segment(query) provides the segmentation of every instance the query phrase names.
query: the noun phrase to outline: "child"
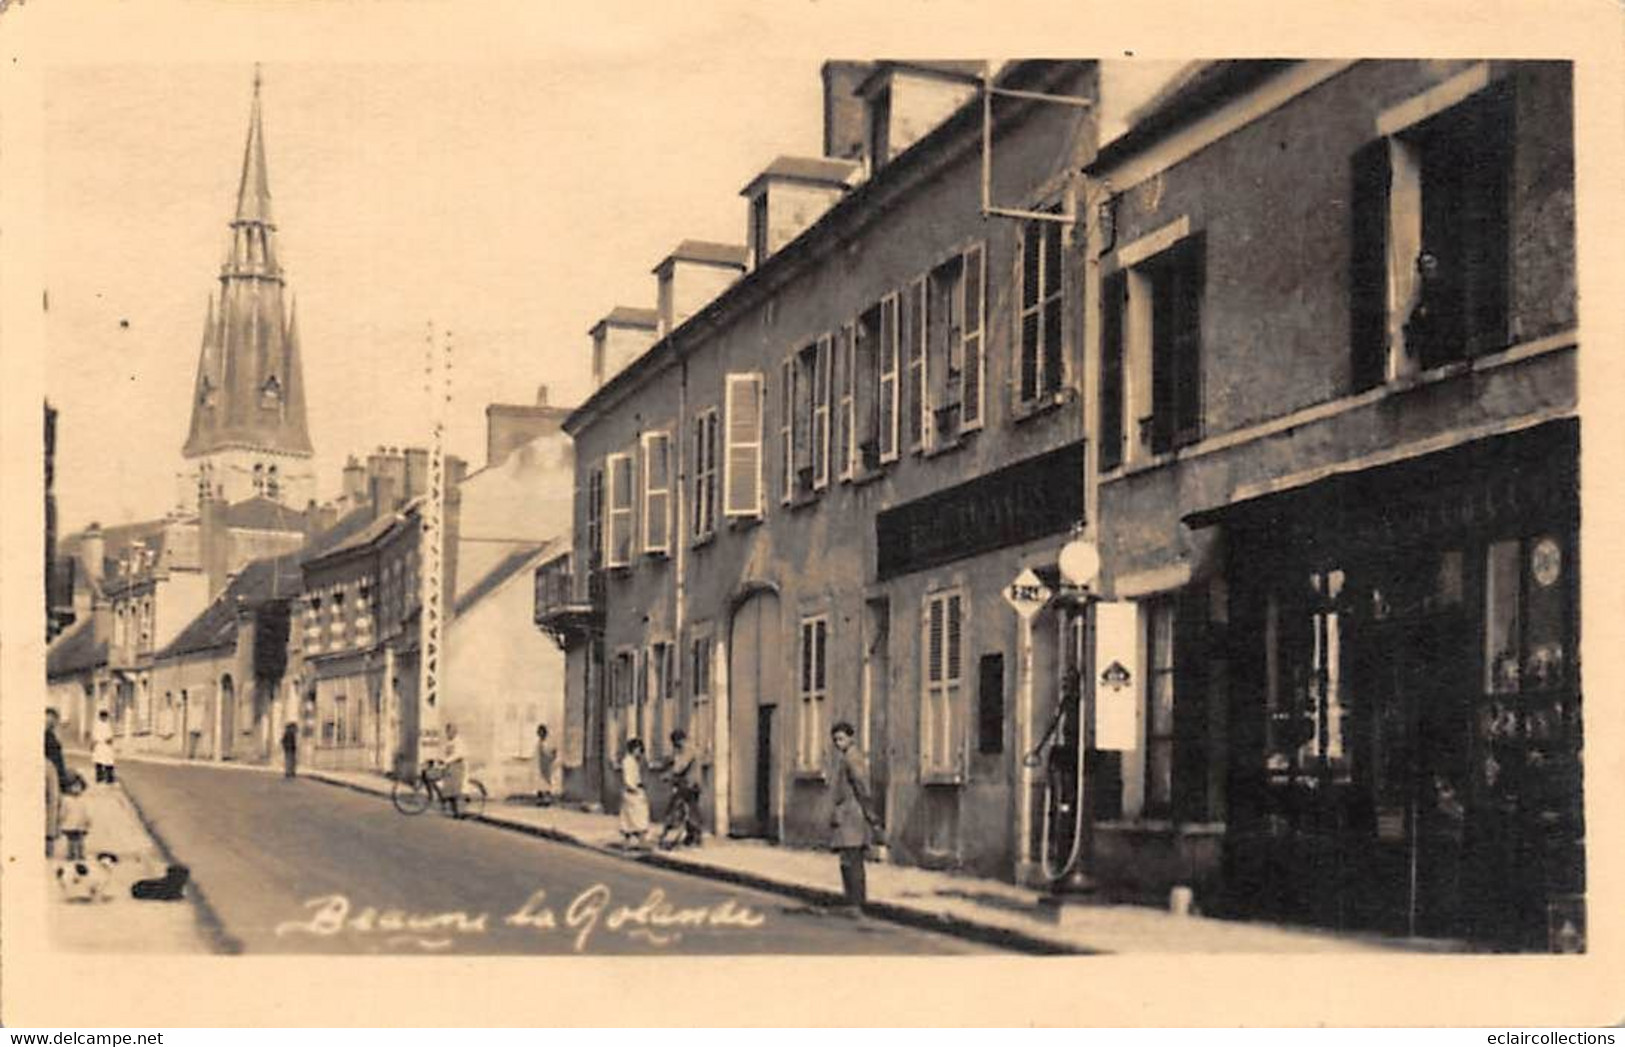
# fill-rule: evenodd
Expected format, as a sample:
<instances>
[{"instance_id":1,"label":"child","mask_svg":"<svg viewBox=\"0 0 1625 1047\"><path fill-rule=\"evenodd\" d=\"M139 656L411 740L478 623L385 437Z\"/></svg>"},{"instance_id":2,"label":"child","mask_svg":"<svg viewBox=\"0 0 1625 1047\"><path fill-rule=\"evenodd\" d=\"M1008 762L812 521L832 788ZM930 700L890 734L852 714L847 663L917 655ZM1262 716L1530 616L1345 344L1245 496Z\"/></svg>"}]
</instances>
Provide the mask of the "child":
<instances>
[{"instance_id":1,"label":"child","mask_svg":"<svg viewBox=\"0 0 1625 1047\"><path fill-rule=\"evenodd\" d=\"M84 794L87 783L81 775L72 774L60 803L59 827L67 842L66 861L77 861L85 859L84 840L90 827L91 822Z\"/></svg>"}]
</instances>

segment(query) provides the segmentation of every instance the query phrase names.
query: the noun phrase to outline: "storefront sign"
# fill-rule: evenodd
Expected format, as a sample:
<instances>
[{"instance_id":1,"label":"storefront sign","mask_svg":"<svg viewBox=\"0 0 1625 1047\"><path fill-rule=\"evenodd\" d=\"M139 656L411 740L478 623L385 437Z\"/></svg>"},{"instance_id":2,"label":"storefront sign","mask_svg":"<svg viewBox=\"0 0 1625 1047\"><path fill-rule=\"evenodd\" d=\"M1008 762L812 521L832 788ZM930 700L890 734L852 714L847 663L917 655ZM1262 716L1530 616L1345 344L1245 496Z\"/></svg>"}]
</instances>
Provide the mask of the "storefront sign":
<instances>
[{"instance_id":1,"label":"storefront sign","mask_svg":"<svg viewBox=\"0 0 1625 1047\"><path fill-rule=\"evenodd\" d=\"M1003 591L1004 598L1024 621L1029 621L1046 606L1054 594L1031 569L1027 567Z\"/></svg>"},{"instance_id":2,"label":"storefront sign","mask_svg":"<svg viewBox=\"0 0 1625 1047\"><path fill-rule=\"evenodd\" d=\"M1101 667L1095 681L1095 749L1107 751L1125 751L1139 748L1139 712L1142 702L1140 681L1144 676L1139 670L1139 640L1141 625L1138 605L1131 601L1101 602L1094 605L1096 647L1094 664Z\"/></svg>"},{"instance_id":3,"label":"storefront sign","mask_svg":"<svg viewBox=\"0 0 1625 1047\"><path fill-rule=\"evenodd\" d=\"M1083 519L1083 446L1080 442L1016 463L970 481L879 513L876 518L877 578L884 580L1051 535L1065 533Z\"/></svg>"}]
</instances>

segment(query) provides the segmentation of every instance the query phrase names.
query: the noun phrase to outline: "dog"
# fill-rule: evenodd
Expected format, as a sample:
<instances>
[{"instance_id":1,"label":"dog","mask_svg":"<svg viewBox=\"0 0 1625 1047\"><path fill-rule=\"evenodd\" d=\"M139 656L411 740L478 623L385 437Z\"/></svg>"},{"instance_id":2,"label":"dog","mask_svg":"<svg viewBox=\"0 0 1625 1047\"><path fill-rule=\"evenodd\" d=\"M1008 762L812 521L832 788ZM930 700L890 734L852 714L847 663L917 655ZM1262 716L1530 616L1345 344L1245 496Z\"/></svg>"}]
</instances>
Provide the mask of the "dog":
<instances>
[{"instance_id":1,"label":"dog","mask_svg":"<svg viewBox=\"0 0 1625 1047\"><path fill-rule=\"evenodd\" d=\"M184 897L184 888L189 878L189 868L183 865L168 865L163 876L139 880L131 885L131 897L140 900L177 901Z\"/></svg>"},{"instance_id":2,"label":"dog","mask_svg":"<svg viewBox=\"0 0 1625 1047\"><path fill-rule=\"evenodd\" d=\"M68 901L85 903L112 901L112 895L108 887L119 860L118 856L111 852L99 852L93 862L81 859L60 864L55 871L58 884Z\"/></svg>"}]
</instances>

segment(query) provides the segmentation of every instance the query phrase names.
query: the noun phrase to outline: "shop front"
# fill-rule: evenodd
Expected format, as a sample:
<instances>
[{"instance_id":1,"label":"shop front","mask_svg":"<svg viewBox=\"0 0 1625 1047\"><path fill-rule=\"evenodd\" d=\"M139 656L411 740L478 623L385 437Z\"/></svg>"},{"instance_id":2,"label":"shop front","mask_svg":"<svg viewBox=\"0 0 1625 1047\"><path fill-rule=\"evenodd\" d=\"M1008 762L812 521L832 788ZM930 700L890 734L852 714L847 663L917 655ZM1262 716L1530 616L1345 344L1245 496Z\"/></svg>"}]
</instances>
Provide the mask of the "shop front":
<instances>
[{"instance_id":1,"label":"shop front","mask_svg":"<svg viewBox=\"0 0 1625 1047\"><path fill-rule=\"evenodd\" d=\"M1191 527L1222 526L1230 608L1221 637L1230 671L1228 807L1223 876L1230 909L1252 915L1393 933L1468 940L1488 948L1572 948L1584 933L1583 810L1578 635L1578 425L1568 419L1341 476L1188 517Z\"/></svg>"}]
</instances>

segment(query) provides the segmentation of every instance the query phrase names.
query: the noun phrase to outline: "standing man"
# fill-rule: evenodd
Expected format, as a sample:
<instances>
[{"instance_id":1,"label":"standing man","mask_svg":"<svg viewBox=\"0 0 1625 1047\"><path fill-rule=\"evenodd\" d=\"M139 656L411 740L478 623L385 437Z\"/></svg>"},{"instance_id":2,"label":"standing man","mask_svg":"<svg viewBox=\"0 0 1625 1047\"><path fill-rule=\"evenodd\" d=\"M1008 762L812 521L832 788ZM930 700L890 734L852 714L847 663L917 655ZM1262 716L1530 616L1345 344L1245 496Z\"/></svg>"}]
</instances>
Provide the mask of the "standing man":
<instances>
[{"instance_id":1,"label":"standing man","mask_svg":"<svg viewBox=\"0 0 1625 1047\"><path fill-rule=\"evenodd\" d=\"M55 732L61 718L56 708L47 708L44 747L46 761L45 774L45 834L46 857L52 859L57 838L60 833L59 815L61 791L66 785L70 776L65 764L61 744Z\"/></svg>"},{"instance_id":2,"label":"standing man","mask_svg":"<svg viewBox=\"0 0 1625 1047\"><path fill-rule=\"evenodd\" d=\"M687 743L687 733L682 729L675 729L670 735L673 751L667 766L667 777L673 788L673 804L680 798L684 804L684 829L683 844L697 847L702 841L702 827L699 814L699 804L701 796L696 755Z\"/></svg>"},{"instance_id":3,"label":"standing man","mask_svg":"<svg viewBox=\"0 0 1625 1047\"><path fill-rule=\"evenodd\" d=\"M115 762L114 735L109 712L104 709L99 712L92 734L92 757L97 783L113 784L115 780Z\"/></svg>"},{"instance_id":4,"label":"standing man","mask_svg":"<svg viewBox=\"0 0 1625 1047\"><path fill-rule=\"evenodd\" d=\"M549 805L557 798L561 790L556 780L558 750L549 740L549 732L546 725L538 725L537 732L536 753L540 782L537 794L538 805Z\"/></svg>"},{"instance_id":5,"label":"standing man","mask_svg":"<svg viewBox=\"0 0 1625 1047\"><path fill-rule=\"evenodd\" d=\"M281 736L281 744L284 755L285 777L293 779L296 775L296 770L298 750L298 728L294 722L288 721Z\"/></svg>"},{"instance_id":6,"label":"standing man","mask_svg":"<svg viewBox=\"0 0 1625 1047\"><path fill-rule=\"evenodd\" d=\"M838 754L831 785L832 807L830 822L832 831L831 847L839 855L842 880L848 915L861 916L866 900L865 858L869 845L885 831L873 810L867 787L867 767L863 754L855 745L856 731L849 722L841 721L832 726L831 737Z\"/></svg>"}]
</instances>

